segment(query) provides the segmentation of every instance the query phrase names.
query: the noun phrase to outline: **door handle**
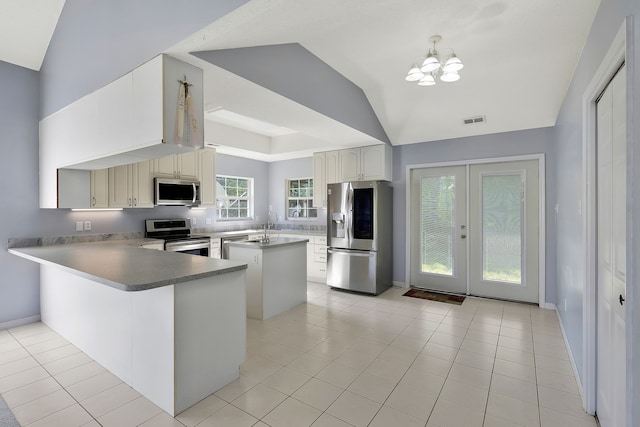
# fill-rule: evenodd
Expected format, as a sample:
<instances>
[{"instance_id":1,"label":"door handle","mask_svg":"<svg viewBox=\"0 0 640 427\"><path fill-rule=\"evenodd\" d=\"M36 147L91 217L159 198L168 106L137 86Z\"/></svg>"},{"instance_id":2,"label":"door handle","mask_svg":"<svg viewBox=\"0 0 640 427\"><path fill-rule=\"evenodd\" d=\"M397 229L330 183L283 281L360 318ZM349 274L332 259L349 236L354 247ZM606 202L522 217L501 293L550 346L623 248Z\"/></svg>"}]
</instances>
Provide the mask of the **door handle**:
<instances>
[{"instance_id":1,"label":"door handle","mask_svg":"<svg viewBox=\"0 0 640 427\"><path fill-rule=\"evenodd\" d=\"M621 293L619 296L619 301L620 305L623 305L625 300L625 299L622 295Z\"/></svg>"},{"instance_id":2,"label":"door handle","mask_svg":"<svg viewBox=\"0 0 640 427\"><path fill-rule=\"evenodd\" d=\"M467 235L463 234L459 236L463 239L467 237L465 236Z\"/></svg>"}]
</instances>

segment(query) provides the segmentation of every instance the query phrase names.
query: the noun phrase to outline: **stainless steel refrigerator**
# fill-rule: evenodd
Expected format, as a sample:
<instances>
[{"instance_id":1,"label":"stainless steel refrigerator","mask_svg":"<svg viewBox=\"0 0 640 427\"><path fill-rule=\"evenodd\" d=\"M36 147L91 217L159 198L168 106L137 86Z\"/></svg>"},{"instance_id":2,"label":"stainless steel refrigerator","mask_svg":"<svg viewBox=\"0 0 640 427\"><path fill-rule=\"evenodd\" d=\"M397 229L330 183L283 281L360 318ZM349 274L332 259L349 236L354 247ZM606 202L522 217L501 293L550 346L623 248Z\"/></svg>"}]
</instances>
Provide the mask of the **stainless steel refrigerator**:
<instances>
[{"instance_id":1,"label":"stainless steel refrigerator","mask_svg":"<svg viewBox=\"0 0 640 427\"><path fill-rule=\"evenodd\" d=\"M343 183L328 184L327 229L327 284L332 287L377 295L390 287L392 278L392 189L388 182L380 181L355 181Z\"/></svg>"}]
</instances>

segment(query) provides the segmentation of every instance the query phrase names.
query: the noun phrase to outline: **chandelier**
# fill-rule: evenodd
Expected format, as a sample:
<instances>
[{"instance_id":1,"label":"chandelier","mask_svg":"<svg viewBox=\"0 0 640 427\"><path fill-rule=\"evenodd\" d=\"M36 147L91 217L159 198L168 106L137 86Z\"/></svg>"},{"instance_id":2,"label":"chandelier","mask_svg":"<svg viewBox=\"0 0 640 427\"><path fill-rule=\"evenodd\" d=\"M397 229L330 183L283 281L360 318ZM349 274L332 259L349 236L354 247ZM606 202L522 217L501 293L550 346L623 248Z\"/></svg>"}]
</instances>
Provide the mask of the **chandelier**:
<instances>
[{"instance_id":1,"label":"chandelier","mask_svg":"<svg viewBox=\"0 0 640 427\"><path fill-rule=\"evenodd\" d=\"M435 86L437 78L444 82L454 82L460 79L458 72L464 66L461 60L457 57L451 48L451 55L445 60L442 61L436 49L436 43L441 41L441 35L434 35L429 39L433 44L433 48L428 51L426 58L421 58L413 64L406 75L405 80L411 82L416 82L421 86ZM418 64L422 61L421 65Z\"/></svg>"}]
</instances>

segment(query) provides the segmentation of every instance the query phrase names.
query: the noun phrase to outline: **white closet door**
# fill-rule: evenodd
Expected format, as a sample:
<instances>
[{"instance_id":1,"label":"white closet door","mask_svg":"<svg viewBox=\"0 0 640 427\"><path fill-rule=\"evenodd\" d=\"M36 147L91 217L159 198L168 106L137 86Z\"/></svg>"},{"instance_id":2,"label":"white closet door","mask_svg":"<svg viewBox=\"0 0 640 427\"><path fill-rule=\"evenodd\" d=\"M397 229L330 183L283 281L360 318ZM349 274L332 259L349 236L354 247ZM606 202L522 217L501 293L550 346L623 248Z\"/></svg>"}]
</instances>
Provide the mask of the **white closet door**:
<instances>
[{"instance_id":1,"label":"white closet door","mask_svg":"<svg viewBox=\"0 0 640 427\"><path fill-rule=\"evenodd\" d=\"M597 394L596 411L602 427L626 426L626 315L625 311L626 285L626 74L624 66L616 75L603 94L597 104L597 193L598 263L597 298L598 319L597 360Z\"/></svg>"}]
</instances>

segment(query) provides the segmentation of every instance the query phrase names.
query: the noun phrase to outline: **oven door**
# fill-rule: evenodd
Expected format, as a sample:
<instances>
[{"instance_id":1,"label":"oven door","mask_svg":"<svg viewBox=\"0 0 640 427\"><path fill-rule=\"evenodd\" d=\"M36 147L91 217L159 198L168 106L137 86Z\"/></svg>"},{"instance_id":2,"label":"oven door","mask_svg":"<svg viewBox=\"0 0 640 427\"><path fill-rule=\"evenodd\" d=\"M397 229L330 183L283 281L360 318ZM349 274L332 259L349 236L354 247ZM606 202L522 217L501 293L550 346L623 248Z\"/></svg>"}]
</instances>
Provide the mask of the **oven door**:
<instances>
[{"instance_id":1,"label":"oven door","mask_svg":"<svg viewBox=\"0 0 640 427\"><path fill-rule=\"evenodd\" d=\"M209 257L210 245L210 241L206 239L200 240L193 240L175 241L165 242L165 251L178 252L186 254L202 256Z\"/></svg>"}]
</instances>

